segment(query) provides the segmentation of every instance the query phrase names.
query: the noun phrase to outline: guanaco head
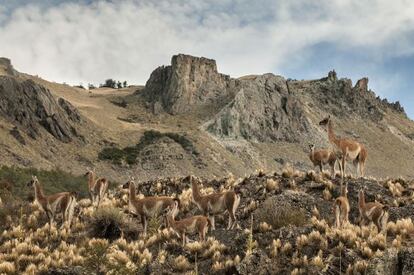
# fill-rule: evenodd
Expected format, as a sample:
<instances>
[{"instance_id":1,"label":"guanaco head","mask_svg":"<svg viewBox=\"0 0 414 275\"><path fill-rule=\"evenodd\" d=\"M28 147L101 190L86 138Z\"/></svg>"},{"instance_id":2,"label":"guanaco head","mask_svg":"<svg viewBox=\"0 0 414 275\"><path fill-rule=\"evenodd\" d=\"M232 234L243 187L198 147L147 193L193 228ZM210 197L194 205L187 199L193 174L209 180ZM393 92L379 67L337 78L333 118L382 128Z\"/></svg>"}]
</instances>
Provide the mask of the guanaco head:
<instances>
[{"instance_id":1,"label":"guanaco head","mask_svg":"<svg viewBox=\"0 0 414 275\"><path fill-rule=\"evenodd\" d=\"M134 177L130 177L130 178L127 182L122 185L122 188L125 189L129 188L131 184L134 184L135 186L135 181Z\"/></svg>"},{"instance_id":2,"label":"guanaco head","mask_svg":"<svg viewBox=\"0 0 414 275\"><path fill-rule=\"evenodd\" d=\"M92 171L88 166L86 173L83 175L86 177L94 173L95 173L95 172L94 168Z\"/></svg>"},{"instance_id":3,"label":"guanaco head","mask_svg":"<svg viewBox=\"0 0 414 275\"><path fill-rule=\"evenodd\" d=\"M180 200L178 198L174 198L173 204L172 204L165 208L164 212L168 215L166 216L170 216L174 218L175 218L178 213L180 206Z\"/></svg>"},{"instance_id":4,"label":"guanaco head","mask_svg":"<svg viewBox=\"0 0 414 275\"><path fill-rule=\"evenodd\" d=\"M315 145L313 144L309 144L310 151L313 151L315 149Z\"/></svg>"},{"instance_id":5,"label":"guanaco head","mask_svg":"<svg viewBox=\"0 0 414 275\"><path fill-rule=\"evenodd\" d=\"M35 185L38 181L37 176L32 176L32 178L27 184L28 187L31 187Z\"/></svg>"},{"instance_id":6,"label":"guanaco head","mask_svg":"<svg viewBox=\"0 0 414 275\"><path fill-rule=\"evenodd\" d=\"M328 124L331 118L330 119L330 114L329 116L320 121L319 124L320 126L324 126Z\"/></svg>"}]
</instances>

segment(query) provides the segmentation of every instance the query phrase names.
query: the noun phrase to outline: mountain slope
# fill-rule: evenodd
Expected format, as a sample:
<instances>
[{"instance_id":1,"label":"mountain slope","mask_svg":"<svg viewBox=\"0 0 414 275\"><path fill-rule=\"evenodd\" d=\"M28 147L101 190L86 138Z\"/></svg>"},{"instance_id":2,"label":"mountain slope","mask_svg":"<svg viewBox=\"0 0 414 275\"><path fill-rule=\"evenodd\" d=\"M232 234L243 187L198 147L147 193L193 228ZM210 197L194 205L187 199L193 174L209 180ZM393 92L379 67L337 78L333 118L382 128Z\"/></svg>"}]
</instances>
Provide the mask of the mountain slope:
<instances>
[{"instance_id":1,"label":"mountain slope","mask_svg":"<svg viewBox=\"0 0 414 275\"><path fill-rule=\"evenodd\" d=\"M353 138L365 144L368 149L367 174L378 177L397 176L414 177L414 122L408 119L400 105L381 100L368 87L368 78L363 78L354 85L350 79L338 79L335 72L330 72L328 76L317 80L296 81L271 74L233 78L219 73L214 60L184 55L173 56L171 66L158 67L152 74L144 87L134 86L119 90L106 88L87 90L47 81L40 78L17 72L6 59L1 59L0 72L3 83L14 83L1 91L0 96L17 104L24 94L31 104L16 105L21 109L34 111L35 118L24 124L9 116L14 112L2 112L0 119L0 135L2 139L0 150L4 157L3 163L9 165L31 166L49 169L57 167L79 174L88 166L96 167L98 172L118 181L126 178L128 173L135 173L143 180L164 176L179 176L191 173L208 178L232 174L243 176L259 168L270 171L291 163L302 169L312 169L308 156L308 144L312 143L319 147L330 147L325 130L318 125L319 121L329 114L333 117L335 130L339 135ZM30 96L38 91L53 104L44 108L46 116L38 115L38 111L28 106L40 106ZM46 117L59 117L61 122L51 127L46 127L40 122ZM41 138L31 139L26 132L37 123ZM19 87L30 84L33 88L26 90Z\"/></svg>"}]
</instances>

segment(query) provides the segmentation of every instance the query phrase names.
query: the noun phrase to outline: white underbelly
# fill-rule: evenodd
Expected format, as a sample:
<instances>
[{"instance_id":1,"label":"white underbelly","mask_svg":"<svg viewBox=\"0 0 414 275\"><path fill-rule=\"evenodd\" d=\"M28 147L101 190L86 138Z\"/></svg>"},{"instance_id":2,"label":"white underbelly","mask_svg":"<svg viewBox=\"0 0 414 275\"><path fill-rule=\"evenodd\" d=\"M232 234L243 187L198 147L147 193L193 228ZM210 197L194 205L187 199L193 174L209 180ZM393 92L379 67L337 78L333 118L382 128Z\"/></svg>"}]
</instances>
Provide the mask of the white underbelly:
<instances>
[{"instance_id":1,"label":"white underbelly","mask_svg":"<svg viewBox=\"0 0 414 275\"><path fill-rule=\"evenodd\" d=\"M356 158L359 154L360 153L360 149L355 150L357 151L348 151L347 156L348 159L352 160L356 159Z\"/></svg>"}]
</instances>

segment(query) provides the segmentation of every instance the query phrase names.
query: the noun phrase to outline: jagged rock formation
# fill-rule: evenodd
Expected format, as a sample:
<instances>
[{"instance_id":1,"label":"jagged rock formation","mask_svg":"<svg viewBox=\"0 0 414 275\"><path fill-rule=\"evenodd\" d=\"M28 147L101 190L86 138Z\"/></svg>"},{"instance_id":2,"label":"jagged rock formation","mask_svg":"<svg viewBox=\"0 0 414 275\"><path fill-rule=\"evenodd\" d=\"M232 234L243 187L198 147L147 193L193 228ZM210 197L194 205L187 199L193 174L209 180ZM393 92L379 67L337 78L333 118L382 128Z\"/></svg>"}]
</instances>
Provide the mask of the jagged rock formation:
<instances>
[{"instance_id":1,"label":"jagged rock formation","mask_svg":"<svg viewBox=\"0 0 414 275\"><path fill-rule=\"evenodd\" d=\"M223 99L228 98L231 94L231 87L234 86L234 80L231 80L229 76L218 73L216 63L214 60L201 57L196 57L180 54L172 57L171 66L162 66L153 71L149 79L146 84L144 92L146 100L150 103L154 112L157 113L164 110L172 114L184 113L190 110L192 106L216 103Z\"/></svg>"},{"instance_id":2,"label":"jagged rock formation","mask_svg":"<svg viewBox=\"0 0 414 275\"><path fill-rule=\"evenodd\" d=\"M17 73L14 69L11 63L10 59L2 57L0 57L0 75L6 75L13 76L17 75Z\"/></svg>"},{"instance_id":3,"label":"jagged rock formation","mask_svg":"<svg viewBox=\"0 0 414 275\"><path fill-rule=\"evenodd\" d=\"M0 76L0 111L3 117L13 123L22 131L26 132L31 138L36 139L40 134L40 127L42 127L59 140L65 142L70 142L72 138L77 136L77 132L68 120L80 120L80 114L68 103L61 98L59 105L51 94L49 90L31 80L21 80L14 77ZM15 128L12 133L23 145L23 141Z\"/></svg>"}]
</instances>

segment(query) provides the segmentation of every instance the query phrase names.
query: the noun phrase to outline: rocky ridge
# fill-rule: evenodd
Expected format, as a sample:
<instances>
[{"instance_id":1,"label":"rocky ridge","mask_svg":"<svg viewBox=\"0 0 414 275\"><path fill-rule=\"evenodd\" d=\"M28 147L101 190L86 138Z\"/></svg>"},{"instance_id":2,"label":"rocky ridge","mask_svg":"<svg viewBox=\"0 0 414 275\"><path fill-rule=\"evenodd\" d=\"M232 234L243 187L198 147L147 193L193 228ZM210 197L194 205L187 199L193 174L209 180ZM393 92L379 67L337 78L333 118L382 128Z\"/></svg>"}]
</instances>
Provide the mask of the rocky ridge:
<instances>
[{"instance_id":1,"label":"rocky ridge","mask_svg":"<svg viewBox=\"0 0 414 275\"><path fill-rule=\"evenodd\" d=\"M70 121L75 122L79 122L81 118L79 112L67 101L61 98L57 102L48 89L38 84L31 80L24 80L10 76L0 76L0 111L3 117L18 127L13 130L16 134L19 131L24 131L30 138L35 139L41 136L40 128L43 128L57 139L63 142L69 142L74 138L78 136L76 129Z\"/></svg>"}]
</instances>

